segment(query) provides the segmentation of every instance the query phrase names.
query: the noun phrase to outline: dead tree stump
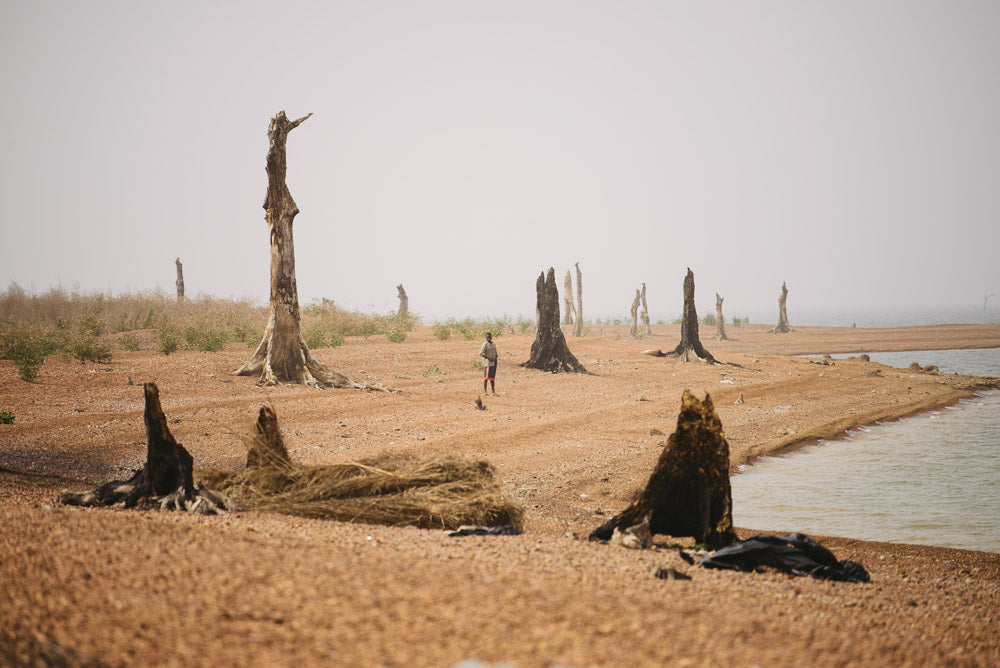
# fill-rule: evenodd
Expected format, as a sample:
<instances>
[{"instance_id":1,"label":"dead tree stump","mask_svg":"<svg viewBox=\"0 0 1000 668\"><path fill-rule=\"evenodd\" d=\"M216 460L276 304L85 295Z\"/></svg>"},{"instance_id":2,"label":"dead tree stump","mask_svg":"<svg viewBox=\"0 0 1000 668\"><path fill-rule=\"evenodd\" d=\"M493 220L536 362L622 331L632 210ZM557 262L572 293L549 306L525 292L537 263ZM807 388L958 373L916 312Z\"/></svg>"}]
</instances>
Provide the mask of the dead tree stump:
<instances>
[{"instance_id":1,"label":"dead tree stump","mask_svg":"<svg viewBox=\"0 0 1000 668\"><path fill-rule=\"evenodd\" d=\"M158 503L161 509L176 509L205 514L216 514L235 509L231 501L223 494L209 490L200 485L196 490L193 480L193 458L183 446L177 442L169 430L161 405L157 385L147 382L144 386L145 403L144 418L147 435L147 456L145 466L127 481L112 481L98 487L95 491L83 493L62 493L56 501L68 505L107 506L123 503L126 508L132 508L145 501Z\"/></svg>"},{"instance_id":2,"label":"dead tree stump","mask_svg":"<svg viewBox=\"0 0 1000 668\"><path fill-rule=\"evenodd\" d=\"M312 356L301 332L296 280L292 224L299 211L285 182L287 170L287 137L290 132L313 114L291 121L282 110L271 120L268 132L270 143L266 164L268 187L264 203L271 247L269 318L261 342L248 362L232 373L241 376L259 376L260 385L275 385L281 382L304 384L315 387L382 389L360 383L327 368Z\"/></svg>"},{"instance_id":3,"label":"dead tree stump","mask_svg":"<svg viewBox=\"0 0 1000 668\"><path fill-rule=\"evenodd\" d=\"M646 284L642 282L641 295L641 316L644 328L644 332L647 336L652 334L646 298Z\"/></svg>"},{"instance_id":4,"label":"dead tree stump","mask_svg":"<svg viewBox=\"0 0 1000 668\"><path fill-rule=\"evenodd\" d=\"M576 318L575 315L575 307L573 299L573 289L572 276L570 270L567 270L564 280L564 285L563 300L565 312L562 321L564 325L575 325Z\"/></svg>"},{"instance_id":5,"label":"dead tree stump","mask_svg":"<svg viewBox=\"0 0 1000 668\"><path fill-rule=\"evenodd\" d=\"M699 324L694 299L694 278L693 273L689 267L683 284L684 301L681 328L681 340L674 350L666 354L672 356L679 356L685 361L690 361L692 354L701 361L713 364L717 361L702 345L699 338Z\"/></svg>"},{"instance_id":6,"label":"dead tree stump","mask_svg":"<svg viewBox=\"0 0 1000 668\"><path fill-rule=\"evenodd\" d=\"M175 260L177 277L175 283L176 289L177 301L180 302L184 300L185 285L184 284L182 264L178 256Z\"/></svg>"},{"instance_id":7,"label":"dead tree stump","mask_svg":"<svg viewBox=\"0 0 1000 668\"><path fill-rule=\"evenodd\" d=\"M786 303L788 292L785 282L783 281L781 293L778 300L779 308L779 315L778 322L775 328L768 331L771 333L789 333L793 331L789 324L786 307Z\"/></svg>"},{"instance_id":8,"label":"dead tree stump","mask_svg":"<svg viewBox=\"0 0 1000 668\"><path fill-rule=\"evenodd\" d=\"M399 318L404 318L408 316L408 297L402 284L398 284L397 287L399 303L397 314Z\"/></svg>"},{"instance_id":9,"label":"dead tree stump","mask_svg":"<svg viewBox=\"0 0 1000 668\"><path fill-rule=\"evenodd\" d=\"M732 524L732 502L729 475L729 446L709 395L702 402L685 389L675 431L671 434L640 498L591 533L590 540L609 540L616 529L620 531L647 522L651 533L678 537L691 536L698 542L717 549L733 542L737 539Z\"/></svg>"},{"instance_id":10,"label":"dead tree stump","mask_svg":"<svg viewBox=\"0 0 1000 668\"><path fill-rule=\"evenodd\" d=\"M725 320L723 315L722 306L724 298L723 298L716 292L716 334L715 338L719 340L728 340L725 330Z\"/></svg>"},{"instance_id":11,"label":"dead tree stump","mask_svg":"<svg viewBox=\"0 0 1000 668\"><path fill-rule=\"evenodd\" d=\"M536 314L537 322L536 337L531 347L529 360L520 366L552 372L570 372L587 373L585 367L579 362L568 348L565 337L560 327L559 296L555 281L554 269L550 268L547 273L541 273L536 282Z\"/></svg>"},{"instance_id":12,"label":"dead tree stump","mask_svg":"<svg viewBox=\"0 0 1000 668\"><path fill-rule=\"evenodd\" d=\"M574 315L575 320L573 334L574 337L582 337L583 333L583 319L582 296L582 273L578 263L575 264L577 285L576 298L576 309Z\"/></svg>"},{"instance_id":13,"label":"dead tree stump","mask_svg":"<svg viewBox=\"0 0 1000 668\"><path fill-rule=\"evenodd\" d=\"M640 290L636 288L634 298L630 308L631 322L630 335L634 338L638 338L638 309L641 301Z\"/></svg>"}]
</instances>

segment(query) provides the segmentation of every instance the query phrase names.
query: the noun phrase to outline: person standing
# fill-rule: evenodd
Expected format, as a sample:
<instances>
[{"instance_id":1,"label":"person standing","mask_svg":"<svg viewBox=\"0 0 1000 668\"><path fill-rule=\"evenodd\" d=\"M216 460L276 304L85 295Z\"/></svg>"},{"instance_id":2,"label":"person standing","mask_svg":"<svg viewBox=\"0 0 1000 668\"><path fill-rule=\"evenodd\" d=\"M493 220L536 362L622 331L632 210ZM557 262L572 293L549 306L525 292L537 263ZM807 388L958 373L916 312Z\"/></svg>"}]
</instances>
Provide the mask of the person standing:
<instances>
[{"instance_id":1,"label":"person standing","mask_svg":"<svg viewBox=\"0 0 1000 668\"><path fill-rule=\"evenodd\" d=\"M482 345L478 355L483 359L484 376L483 389L484 395L487 391L487 383L491 387L493 395L496 395L495 388L495 380L498 358L498 353L496 345L493 341L491 332L487 332L485 336L486 340Z\"/></svg>"}]
</instances>

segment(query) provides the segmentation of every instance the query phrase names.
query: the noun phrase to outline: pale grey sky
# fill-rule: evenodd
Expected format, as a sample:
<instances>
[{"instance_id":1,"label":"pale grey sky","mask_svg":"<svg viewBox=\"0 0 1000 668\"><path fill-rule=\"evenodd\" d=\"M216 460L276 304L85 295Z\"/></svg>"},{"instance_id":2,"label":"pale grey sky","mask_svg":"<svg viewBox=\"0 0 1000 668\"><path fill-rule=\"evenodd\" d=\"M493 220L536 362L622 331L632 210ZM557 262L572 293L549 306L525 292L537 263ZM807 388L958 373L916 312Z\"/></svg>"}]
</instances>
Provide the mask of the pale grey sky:
<instances>
[{"instance_id":1,"label":"pale grey sky","mask_svg":"<svg viewBox=\"0 0 1000 668\"><path fill-rule=\"evenodd\" d=\"M788 282L792 325L798 309L868 310L880 304L981 309L984 290L1000 291L1000 2L959 0L695 2L476 1L252 2L2 0L0 15L0 199L0 279L40 293L57 284L82 291L173 290L175 256L184 263L188 294L268 298L268 237L262 209L268 119L282 109L292 118L315 114L290 134L288 185L301 211L294 224L300 301L328 296L344 307L382 313L396 308L396 283L405 284L412 309L428 319L470 315L533 315L537 273L553 265L559 278L577 261L584 270L585 314L592 318L626 314L635 288L646 281L653 319L678 316L685 268L695 271L699 312L714 308L714 292L724 295L727 315L774 314L781 281ZM1000 296L989 303L996 321Z\"/></svg>"}]
</instances>

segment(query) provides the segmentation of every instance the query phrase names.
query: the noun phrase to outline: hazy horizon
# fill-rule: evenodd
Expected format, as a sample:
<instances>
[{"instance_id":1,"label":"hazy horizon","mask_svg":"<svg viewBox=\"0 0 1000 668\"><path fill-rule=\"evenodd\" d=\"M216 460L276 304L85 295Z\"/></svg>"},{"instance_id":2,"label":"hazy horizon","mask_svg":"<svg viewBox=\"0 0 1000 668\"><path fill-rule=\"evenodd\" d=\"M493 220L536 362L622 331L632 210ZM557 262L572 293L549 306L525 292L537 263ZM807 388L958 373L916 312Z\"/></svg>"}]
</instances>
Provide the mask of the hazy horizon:
<instances>
[{"instance_id":1,"label":"hazy horizon","mask_svg":"<svg viewBox=\"0 0 1000 668\"><path fill-rule=\"evenodd\" d=\"M300 302L326 297L353 311L394 311L399 282L424 320L474 316L534 316L536 276L554 266L558 281L578 261L583 272L585 319L626 317L635 289L646 283L653 320L678 317L685 269L694 271L699 314L714 311L714 293L723 295L725 316L776 320L779 289L786 281L791 325L816 312L943 311L1000 323L1000 295L982 311L984 294L1000 291L1000 3L986 1L845 3L459 2L284 3L279 10L259 2L41 2L0 8L0 76L7 103L1 109L3 226L0 280L39 294L55 286L86 292L174 291L174 258L181 258L188 294L268 300L269 250L263 208L268 121L281 109L291 118L314 114L288 136L288 185L301 211L294 224Z\"/></svg>"}]
</instances>

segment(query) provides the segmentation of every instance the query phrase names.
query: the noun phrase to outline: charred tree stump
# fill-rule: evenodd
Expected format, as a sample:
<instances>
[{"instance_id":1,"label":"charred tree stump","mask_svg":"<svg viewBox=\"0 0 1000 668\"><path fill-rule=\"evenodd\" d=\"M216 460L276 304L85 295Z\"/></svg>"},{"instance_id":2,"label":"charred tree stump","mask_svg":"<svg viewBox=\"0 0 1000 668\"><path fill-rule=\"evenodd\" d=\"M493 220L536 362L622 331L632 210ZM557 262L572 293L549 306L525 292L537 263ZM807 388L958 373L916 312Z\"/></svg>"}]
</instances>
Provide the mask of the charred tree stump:
<instances>
[{"instance_id":1,"label":"charred tree stump","mask_svg":"<svg viewBox=\"0 0 1000 668\"><path fill-rule=\"evenodd\" d=\"M565 311L562 323L565 325L575 325L576 318L575 313L576 309L573 300L573 286L571 272L567 270L564 280L563 302Z\"/></svg>"},{"instance_id":2,"label":"charred tree stump","mask_svg":"<svg viewBox=\"0 0 1000 668\"><path fill-rule=\"evenodd\" d=\"M541 273L536 282L536 312L537 324L536 337L531 347L529 360L520 366L537 369L554 373L563 372L587 373L586 369L575 357L569 349L560 326L559 297L555 281L554 269L550 268L547 273Z\"/></svg>"},{"instance_id":3,"label":"charred tree stump","mask_svg":"<svg viewBox=\"0 0 1000 668\"><path fill-rule=\"evenodd\" d=\"M674 433L670 436L641 496L624 510L591 533L590 540L609 540L616 530L621 531L648 522L650 533L678 537L691 536L698 542L717 549L736 541L732 523L732 502L729 475L729 446L709 395L702 401L685 389L682 396L681 408Z\"/></svg>"},{"instance_id":4,"label":"charred tree stump","mask_svg":"<svg viewBox=\"0 0 1000 668\"><path fill-rule=\"evenodd\" d=\"M631 322L630 335L634 338L638 338L638 309L641 301L640 290L636 289L634 298L630 308Z\"/></svg>"},{"instance_id":5,"label":"charred tree stump","mask_svg":"<svg viewBox=\"0 0 1000 668\"><path fill-rule=\"evenodd\" d=\"M577 285L576 298L576 309L574 315L574 324L573 337L582 337L583 333L583 319L582 296L582 273L578 263L575 264Z\"/></svg>"},{"instance_id":6,"label":"charred tree stump","mask_svg":"<svg viewBox=\"0 0 1000 668\"><path fill-rule=\"evenodd\" d=\"M722 309L723 299L717 292L716 294L716 339L721 340L728 340L725 330L725 322Z\"/></svg>"},{"instance_id":7,"label":"charred tree stump","mask_svg":"<svg viewBox=\"0 0 1000 668\"><path fill-rule=\"evenodd\" d=\"M185 284L184 284L182 264L178 256L175 260L177 277L175 283L176 289L177 301L180 302L184 300Z\"/></svg>"},{"instance_id":8,"label":"charred tree stump","mask_svg":"<svg viewBox=\"0 0 1000 668\"><path fill-rule=\"evenodd\" d=\"M786 307L786 303L788 292L788 290L784 281L782 285L782 290L778 300L779 308L779 315L778 322L775 328L768 331L771 333L790 333L792 329L789 324Z\"/></svg>"},{"instance_id":9,"label":"charred tree stump","mask_svg":"<svg viewBox=\"0 0 1000 668\"><path fill-rule=\"evenodd\" d=\"M266 163L268 186L264 206L271 247L269 317L261 342L248 362L232 373L241 376L259 376L260 385L275 385L281 382L304 384L315 387L378 389L358 382L327 368L312 356L301 333L293 241L293 221L299 211L285 182L287 170L287 139L289 132L313 114L289 122L284 110L271 119L268 134L270 142Z\"/></svg>"},{"instance_id":10,"label":"charred tree stump","mask_svg":"<svg viewBox=\"0 0 1000 668\"><path fill-rule=\"evenodd\" d=\"M647 336L652 334L650 323L646 298L646 284L642 282L641 295L641 316L644 328L644 332Z\"/></svg>"},{"instance_id":11,"label":"charred tree stump","mask_svg":"<svg viewBox=\"0 0 1000 668\"><path fill-rule=\"evenodd\" d=\"M713 364L717 361L702 345L699 338L699 324L694 299L694 289L695 289L693 272L688 267L683 286L684 302L681 329L681 341L669 355L681 357L685 361L690 361L692 353L699 360Z\"/></svg>"},{"instance_id":12,"label":"charred tree stump","mask_svg":"<svg viewBox=\"0 0 1000 668\"><path fill-rule=\"evenodd\" d=\"M175 509L206 514L216 514L235 509L231 501L223 494L209 490L200 485L196 490L193 480L193 458L183 446L177 442L169 430L161 405L157 385L148 382L144 386L145 403L144 418L147 435L147 456L145 466L128 480L108 482L89 493L63 493L56 501L68 505L107 506L123 503L126 508L132 508L144 501L158 503L161 509Z\"/></svg>"},{"instance_id":13,"label":"charred tree stump","mask_svg":"<svg viewBox=\"0 0 1000 668\"><path fill-rule=\"evenodd\" d=\"M404 318L408 316L408 297L402 284L398 284L397 287L399 303L399 307L396 315L400 318Z\"/></svg>"}]
</instances>

